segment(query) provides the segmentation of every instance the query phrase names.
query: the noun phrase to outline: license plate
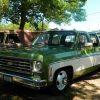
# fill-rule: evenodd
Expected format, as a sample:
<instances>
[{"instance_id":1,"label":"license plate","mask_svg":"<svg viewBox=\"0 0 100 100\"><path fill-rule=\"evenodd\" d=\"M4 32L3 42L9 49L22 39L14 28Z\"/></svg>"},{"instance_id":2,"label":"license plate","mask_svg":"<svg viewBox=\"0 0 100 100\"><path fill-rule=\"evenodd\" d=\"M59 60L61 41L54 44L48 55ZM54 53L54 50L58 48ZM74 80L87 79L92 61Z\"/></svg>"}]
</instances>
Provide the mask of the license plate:
<instances>
[{"instance_id":1,"label":"license plate","mask_svg":"<svg viewBox=\"0 0 100 100\"><path fill-rule=\"evenodd\" d=\"M4 80L8 82L12 82L12 78L8 76L4 76Z\"/></svg>"}]
</instances>

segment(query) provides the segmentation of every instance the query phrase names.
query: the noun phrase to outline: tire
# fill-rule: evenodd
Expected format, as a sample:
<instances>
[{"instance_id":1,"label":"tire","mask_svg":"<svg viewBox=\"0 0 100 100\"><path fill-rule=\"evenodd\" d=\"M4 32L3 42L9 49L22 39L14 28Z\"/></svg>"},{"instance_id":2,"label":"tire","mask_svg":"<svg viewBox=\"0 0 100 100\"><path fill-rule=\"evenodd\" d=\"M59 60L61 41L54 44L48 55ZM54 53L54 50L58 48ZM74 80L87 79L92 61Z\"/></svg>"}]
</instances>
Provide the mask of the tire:
<instances>
[{"instance_id":1,"label":"tire","mask_svg":"<svg viewBox=\"0 0 100 100\"><path fill-rule=\"evenodd\" d=\"M62 69L58 70L57 70L54 75L52 87L52 91L54 95L59 95L63 93L68 89L69 85L69 74L67 68Z\"/></svg>"}]
</instances>

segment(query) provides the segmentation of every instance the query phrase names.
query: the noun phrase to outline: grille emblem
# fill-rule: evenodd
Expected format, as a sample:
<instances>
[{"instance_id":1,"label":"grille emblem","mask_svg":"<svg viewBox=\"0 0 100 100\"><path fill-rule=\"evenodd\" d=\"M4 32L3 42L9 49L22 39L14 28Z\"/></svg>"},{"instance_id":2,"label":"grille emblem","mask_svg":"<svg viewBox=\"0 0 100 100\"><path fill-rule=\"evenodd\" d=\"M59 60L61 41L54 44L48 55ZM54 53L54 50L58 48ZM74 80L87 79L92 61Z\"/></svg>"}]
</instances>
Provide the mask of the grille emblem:
<instances>
[{"instance_id":1,"label":"grille emblem","mask_svg":"<svg viewBox=\"0 0 100 100\"><path fill-rule=\"evenodd\" d=\"M14 64L11 62L6 63L10 66L12 66Z\"/></svg>"}]
</instances>

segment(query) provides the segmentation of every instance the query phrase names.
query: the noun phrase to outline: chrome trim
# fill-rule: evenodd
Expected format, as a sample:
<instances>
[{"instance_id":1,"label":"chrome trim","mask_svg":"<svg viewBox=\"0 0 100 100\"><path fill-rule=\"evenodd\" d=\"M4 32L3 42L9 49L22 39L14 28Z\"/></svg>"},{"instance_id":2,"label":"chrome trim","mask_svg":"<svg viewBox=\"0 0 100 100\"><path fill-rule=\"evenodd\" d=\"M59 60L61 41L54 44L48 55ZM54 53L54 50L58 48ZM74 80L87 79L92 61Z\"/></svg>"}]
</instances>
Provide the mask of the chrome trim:
<instances>
[{"instance_id":1,"label":"chrome trim","mask_svg":"<svg viewBox=\"0 0 100 100\"><path fill-rule=\"evenodd\" d=\"M19 73L23 73L24 75L24 73L29 75L32 74L32 64L30 63L32 63L30 59L20 58L8 56L0 56L0 69L11 71Z\"/></svg>"},{"instance_id":2,"label":"chrome trim","mask_svg":"<svg viewBox=\"0 0 100 100\"><path fill-rule=\"evenodd\" d=\"M35 89L39 89L43 88L47 86L47 81L45 80L38 80L30 78L28 78L16 75L9 74L2 72L0 72L0 77L1 75L0 79L1 79L5 80L1 77L4 76L2 77L7 76L12 78L12 83L16 83L27 87Z\"/></svg>"}]
</instances>

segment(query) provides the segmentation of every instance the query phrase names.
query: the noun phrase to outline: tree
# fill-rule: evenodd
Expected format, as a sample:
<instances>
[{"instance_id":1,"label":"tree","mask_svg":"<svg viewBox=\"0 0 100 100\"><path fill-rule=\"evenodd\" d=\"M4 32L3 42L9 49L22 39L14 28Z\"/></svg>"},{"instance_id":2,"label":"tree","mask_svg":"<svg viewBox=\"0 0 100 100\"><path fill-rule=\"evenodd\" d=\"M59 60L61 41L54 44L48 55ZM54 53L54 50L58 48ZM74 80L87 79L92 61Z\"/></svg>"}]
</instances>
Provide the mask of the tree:
<instances>
[{"instance_id":1,"label":"tree","mask_svg":"<svg viewBox=\"0 0 100 100\"><path fill-rule=\"evenodd\" d=\"M44 22L40 22L38 25L38 27L40 31L43 30L49 30L49 26L48 23Z\"/></svg>"},{"instance_id":2,"label":"tree","mask_svg":"<svg viewBox=\"0 0 100 100\"><path fill-rule=\"evenodd\" d=\"M10 23L6 25L5 25L2 23L0 23L0 30L17 30L19 27L19 25L11 23ZM31 30L35 31L35 27L33 26L29 23L25 23L24 29L27 30ZM44 22L43 25L44 23L44 30L48 30L49 28L48 24ZM38 26L40 27L38 27L41 32L42 29L42 25L41 24L43 23L39 23Z\"/></svg>"},{"instance_id":3,"label":"tree","mask_svg":"<svg viewBox=\"0 0 100 100\"><path fill-rule=\"evenodd\" d=\"M0 19L1 21L2 14L6 11L9 6L9 0L0 0Z\"/></svg>"},{"instance_id":4,"label":"tree","mask_svg":"<svg viewBox=\"0 0 100 100\"><path fill-rule=\"evenodd\" d=\"M10 0L10 6L8 10L3 16L6 20L11 22L15 24L19 24L19 29L24 29L24 26L26 22L30 22L33 26L34 25L37 30L38 30L38 23L42 22L42 30L44 26L43 26L44 21L50 22L51 21L55 22L57 24L61 24L62 22L68 24L73 18L76 21L84 21L86 16L86 13L84 9L81 8L85 5L86 1L87 0L18 0L20 1L16 0Z\"/></svg>"}]
</instances>

